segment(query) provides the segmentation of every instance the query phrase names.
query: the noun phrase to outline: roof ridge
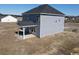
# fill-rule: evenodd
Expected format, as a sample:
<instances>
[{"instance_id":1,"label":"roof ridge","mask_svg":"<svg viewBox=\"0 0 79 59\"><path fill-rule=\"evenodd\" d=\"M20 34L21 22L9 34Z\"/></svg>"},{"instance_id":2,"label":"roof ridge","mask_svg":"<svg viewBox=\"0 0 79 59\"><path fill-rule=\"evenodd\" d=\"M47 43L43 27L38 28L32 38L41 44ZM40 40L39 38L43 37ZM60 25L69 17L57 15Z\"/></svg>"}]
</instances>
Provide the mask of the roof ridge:
<instances>
[{"instance_id":1,"label":"roof ridge","mask_svg":"<svg viewBox=\"0 0 79 59\"><path fill-rule=\"evenodd\" d=\"M48 13L57 14L61 14L65 15L63 13L51 6L47 4L43 4L41 5L40 5L32 9L27 11L28 12L23 12L26 13L37 13L35 14L40 13Z\"/></svg>"}]
</instances>

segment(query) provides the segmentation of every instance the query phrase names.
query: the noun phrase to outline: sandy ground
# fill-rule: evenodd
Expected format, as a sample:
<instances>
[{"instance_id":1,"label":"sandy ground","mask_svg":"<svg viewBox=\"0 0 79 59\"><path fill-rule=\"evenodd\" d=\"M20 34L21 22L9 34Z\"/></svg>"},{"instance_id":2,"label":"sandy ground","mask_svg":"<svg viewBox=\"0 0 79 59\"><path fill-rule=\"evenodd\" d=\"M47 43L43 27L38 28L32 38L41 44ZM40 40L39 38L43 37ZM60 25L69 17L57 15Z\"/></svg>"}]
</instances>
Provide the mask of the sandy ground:
<instances>
[{"instance_id":1,"label":"sandy ground","mask_svg":"<svg viewBox=\"0 0 79 59\"><path fill-rule=\"evenodd\" d=\"M69 32L68 31L66 32L61 33L57 34L54 36L50 35L52 36L49 36L42 38L35 37L26 39L24 40L18 40L17 36L16 38L16 33L18 30L18 25L17 25L14 23L0 23L0 54L3 55L12 55L10 54L14 55L17 54L15 55L20 54L18 55L22 54L20 55L25 54L34 54L34 55L38 54L36 55L41 54L47 54L45 55L50 54L70 54L70 52L75 52L71 50L73 49L74 50L73 48L77 48L75 49L77 53L78 51L79 53L78 49L79 45L79 33ZM78 25L79 24L75 25L78 26Z\"/></svg>"},{"instance_id":2,"label":"sandy ground","mask_svg":"<svg viewBox=\"0 0 79 59\"><path fill-rule=\"evenodd\" d=\"M79 29L79 23L65 23L64 27L67 28L75 28Z\"/></svg>"},{"instance_id":3,"label":"sandy ground","mask_svg":"<svg viewBox=\"0 0 79 59\"><path fill-rule=\"evenodd\" d=\"M25 38L23 39L23 36L21 35L16 34L17 39L22 40L28 39L30 38L37 37L35 35L31 34L25 35Z\"/></svg>"}]
</instances>

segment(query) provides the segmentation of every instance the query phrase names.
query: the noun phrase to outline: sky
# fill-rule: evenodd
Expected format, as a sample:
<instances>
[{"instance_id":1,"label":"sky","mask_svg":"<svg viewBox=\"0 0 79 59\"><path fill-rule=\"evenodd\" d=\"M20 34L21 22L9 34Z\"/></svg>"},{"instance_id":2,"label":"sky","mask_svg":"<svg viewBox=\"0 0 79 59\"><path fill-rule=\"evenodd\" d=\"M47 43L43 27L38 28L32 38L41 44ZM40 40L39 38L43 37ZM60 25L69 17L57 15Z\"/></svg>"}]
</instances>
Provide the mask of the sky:
<instances>
[{"instance_id":1,"label":"sky","mask_svg":"<svg viewBox=\"0 0 79 59\"><path fill-rule=\"evenodd\" d=\"M0 13L4 14L8 14L21 15L22 13L27 11L40 5L38 4L0 4ZM66 15L77 16L79 16L79 4L50 4L51 6L60 11Z\"/></svg>"}]
</instances>

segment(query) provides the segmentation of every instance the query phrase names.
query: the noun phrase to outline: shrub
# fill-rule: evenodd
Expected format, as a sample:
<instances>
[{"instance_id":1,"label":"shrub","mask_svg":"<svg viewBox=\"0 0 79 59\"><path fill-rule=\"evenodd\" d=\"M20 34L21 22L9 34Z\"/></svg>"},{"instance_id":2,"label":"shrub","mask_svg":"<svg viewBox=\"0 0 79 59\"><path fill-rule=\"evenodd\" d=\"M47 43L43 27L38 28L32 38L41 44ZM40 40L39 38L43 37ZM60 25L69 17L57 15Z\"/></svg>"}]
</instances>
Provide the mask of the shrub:
<instances>
[{"instance_id":1,"label":"shrub","mask_svg":"<svg viewBox=\"0 0 79 59\"><path fill-rule=\"evenodd\" d=\"M79 30L77 29L73 29L72 32L77 32Z\"/></svg>"}]
</instances>

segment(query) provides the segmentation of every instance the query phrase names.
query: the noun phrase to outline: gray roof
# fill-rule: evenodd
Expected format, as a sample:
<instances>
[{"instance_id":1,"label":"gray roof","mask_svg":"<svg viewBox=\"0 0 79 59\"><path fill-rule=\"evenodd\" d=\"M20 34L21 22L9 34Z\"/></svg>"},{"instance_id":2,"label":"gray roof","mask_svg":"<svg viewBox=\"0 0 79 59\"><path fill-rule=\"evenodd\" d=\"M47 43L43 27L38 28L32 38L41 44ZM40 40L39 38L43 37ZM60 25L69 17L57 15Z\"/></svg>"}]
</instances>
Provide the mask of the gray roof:
<instances>
[{"instance_id":1,"label":"gray roof","mask_svg":"<svg viewBox=\"0 0 79 59\"><path fill-rule=\"evenodd\" d=\"M63 13L54 8L47 4L42 4L44 5L41 5L28 11L23 13L31 13L35 14L42 13L47 13L56 14L60 14L65 15Z\"/></svg>"}]
</instances>

